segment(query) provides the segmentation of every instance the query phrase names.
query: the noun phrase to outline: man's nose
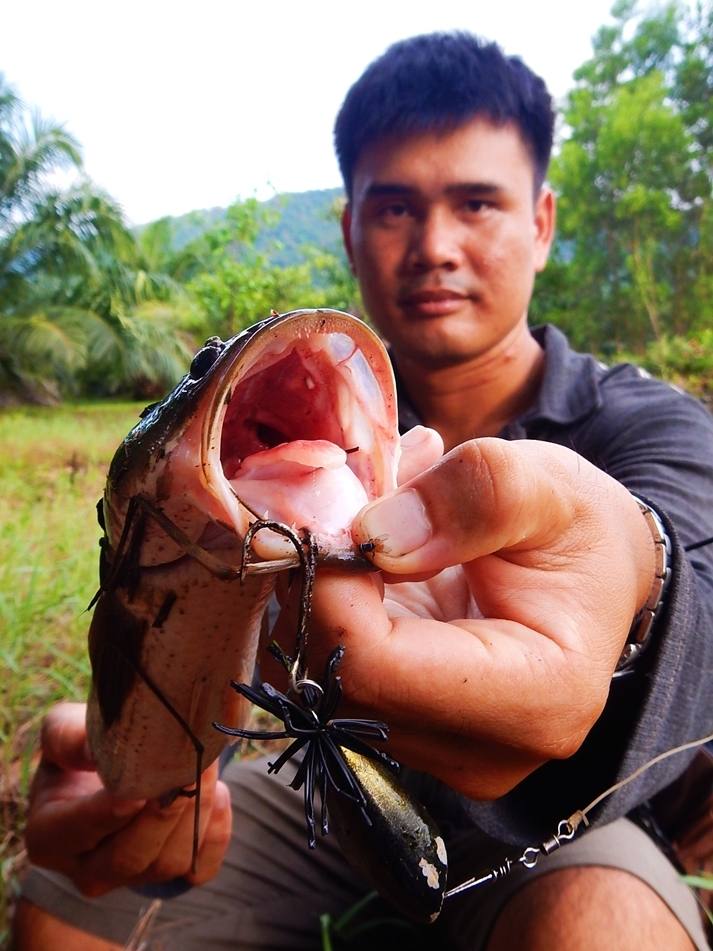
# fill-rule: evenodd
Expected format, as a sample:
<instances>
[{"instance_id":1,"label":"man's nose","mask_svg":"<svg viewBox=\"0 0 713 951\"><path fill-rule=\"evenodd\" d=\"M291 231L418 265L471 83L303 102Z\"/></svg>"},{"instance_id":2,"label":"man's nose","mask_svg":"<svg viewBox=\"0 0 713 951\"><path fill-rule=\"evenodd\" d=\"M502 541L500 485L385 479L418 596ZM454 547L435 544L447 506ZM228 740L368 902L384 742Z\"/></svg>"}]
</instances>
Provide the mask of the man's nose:
<instances>
[{"instance_id":1,"label":"man's nose","mask_svg":"<svg viewBox=\"0 0 713 951\"><path fill-rule=\"evenodd\" d=\"M463 262L463 253L460 230L457 223L445 211L435 210L425 215L416 225L413 231L409 255L409 264L416 270L439 268L454 270Z\"/></svg>"}]
</instances>

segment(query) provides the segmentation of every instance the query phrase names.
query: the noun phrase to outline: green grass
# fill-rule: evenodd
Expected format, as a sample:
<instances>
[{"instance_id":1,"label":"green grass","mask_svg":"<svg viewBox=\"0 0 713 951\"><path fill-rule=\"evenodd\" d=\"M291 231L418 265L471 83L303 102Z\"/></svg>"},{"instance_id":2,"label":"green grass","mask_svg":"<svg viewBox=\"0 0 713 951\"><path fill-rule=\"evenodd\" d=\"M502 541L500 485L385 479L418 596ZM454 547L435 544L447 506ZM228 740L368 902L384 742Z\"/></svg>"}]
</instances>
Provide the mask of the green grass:
<instances>
[{"instance_id":1,"label":"green grass","mask_svg":"<svg viewBox=\"0 0 713 951\"><path fill-rule=\"evenodd\" d=\"M16 893L16 876L24 861L21 836L40 722L46 709L59 699L85 699L89 682L86 637L89 617L85 610L98 584L98 528L95 505L102 494L106 472L114 450L137 419L142 403L69 404L54 408L29 407L0 411L0 644L0 670L4 671L0 725L0 947L6 937L8 908Z\"/></svg>"}]
</instances>

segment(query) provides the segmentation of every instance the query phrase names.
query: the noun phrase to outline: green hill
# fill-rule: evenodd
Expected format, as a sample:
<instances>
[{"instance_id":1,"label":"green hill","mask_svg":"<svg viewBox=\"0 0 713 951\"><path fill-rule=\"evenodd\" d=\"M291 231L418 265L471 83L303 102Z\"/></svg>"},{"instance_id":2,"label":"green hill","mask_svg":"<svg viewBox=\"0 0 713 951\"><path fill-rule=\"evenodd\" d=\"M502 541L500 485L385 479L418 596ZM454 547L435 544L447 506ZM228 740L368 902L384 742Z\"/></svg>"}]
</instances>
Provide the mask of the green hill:
<instances>
[{"instance_id":1,"label":"green hill","mask_svg":"<svg viewBox=\"0 0 713 951\"><path fill-rule=\"evenodd\" d=\"M261 231L256 244L258 250L266 253L271 262L279 266L287 266L300 263L306 259L302 249L308 246L340 255L342 247L338 216L335 210L343 195L341 187L277 195L263 203L271 217L277 216L277 221ZM192 212L185 215L170 218L173 231L173 242L176 250L183 247L211 226L217 224L225 215L225 209L216 207Z\"/></svg>"}]
</instances>

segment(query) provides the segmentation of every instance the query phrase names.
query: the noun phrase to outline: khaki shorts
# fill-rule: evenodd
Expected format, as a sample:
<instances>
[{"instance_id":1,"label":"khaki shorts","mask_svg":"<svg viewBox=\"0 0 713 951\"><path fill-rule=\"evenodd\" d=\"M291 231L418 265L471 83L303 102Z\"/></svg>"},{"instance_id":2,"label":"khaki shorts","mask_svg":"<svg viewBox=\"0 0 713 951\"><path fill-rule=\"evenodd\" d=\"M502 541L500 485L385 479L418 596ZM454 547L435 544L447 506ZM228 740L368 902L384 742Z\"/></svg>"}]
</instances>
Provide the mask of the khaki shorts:
<instances>
[{"instance_id":1,"label":"khaki shorts","mask_svg":"<svg viewBox=\"0 0 713 951\"><path fill-rule=\"evenodd\" d=\"M145 946L153 951L206 951L210 949L320 949L321 916L336 920L371 890L346 864L332 836L320 838L314 851L307 850L302 795L285 786L285 776L267 776L265 760L230 764L223 777L231 787L234 815L234 837L221 873L208 884L162 902ZM541 861L533 871L519 870L501 881L448 900L437 925L412 930L412 925L394 920L394 914L377 900L370 900L350 926L364 928L351 946L376 950L386 946L392 951L395 941L413 951L420 947L483 949L500 909L516 891L538 874L573 866L603 866L627 870L644 881L659 895L686 928L696 948L705 951L708 947L693 893L681 882L677 872L644 832L624 818L608 826L592 830ZM64 876L33 867L24 882L23 896L48 912L80 928L123 945L152 900L125 888L98 899L85 899ZM494 862L481 835L470 831L449 842L449 884L455 884L488 867Z\"/></svg>"}]
</instances>

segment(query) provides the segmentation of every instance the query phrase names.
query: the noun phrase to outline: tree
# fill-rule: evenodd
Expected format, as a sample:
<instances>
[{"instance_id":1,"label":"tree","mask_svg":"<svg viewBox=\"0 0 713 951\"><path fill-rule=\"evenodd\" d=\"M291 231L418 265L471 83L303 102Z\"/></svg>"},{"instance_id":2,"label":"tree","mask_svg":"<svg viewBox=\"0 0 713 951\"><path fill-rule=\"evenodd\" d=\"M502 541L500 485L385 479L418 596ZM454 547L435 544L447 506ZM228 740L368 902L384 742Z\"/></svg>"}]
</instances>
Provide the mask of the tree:
<instances>
[{"instance_id":1,"label":"tree","mask_svg":"<svg viewBox=\"0 0 713 951\"><path fill-rule=\"evenodd\" d=\"M283 267L271 265L268 251L260 252L255 247L261 230L268 226L273 213L254 199L237 202L227 209L225 218L208 230L186 249L204 262L202 268L187 284L189 292L195 296L203 309L206 332L229 337L275 310L281 312L295 309L326 306L345 307L353 300L351 284L343 266L333 255L315 251L308 253L306 263ZM320 280L314 279L317 270Z\"/></svg>"},{"instance_id":2,"label":"tree","mask_svg":"<svg viewBox=\"0 0 713 951\"><path fill-rule=\"evenodd\" d=\"M152 301L167 302L178 295L178 285L167 276L146 269L141 252L116 203L95 188L85 177L63 192L48 185L54 170L70 168L81 174L81 155L77 142L60 127L28 113L0 75L0 395L47 401L87 388L102 393L122 391L148 395L171 384L184 369L192 348L176 331L176 308L170 313L146 306Z\"/></svg>"},{"instance_id":3,"label":"tree","mask_svg":"<svg viewBox=\"0 0 713 951\"><path fill-rule=\"evenodd\" d=\"M47 194L46 178L59 168L81 168L81 156L76 141L59 126L46 122L35 114L29 122L18 98L0 73L0 300L14 304L21 298L28 282L28 275L36 264L35 240L37 229L31 226L39 208L46 205Z\"/></svg>"},{"instance_id":4,"label":"tree","mask_svg":"<svg viewBox=\"0 0 713 951\"><path fill-rule=\"evenodd\" d=\"M641 18L635 15L634 0L620 0L613 9L614 24L601 28L593 41L593 57L575 73L576 85L565 101L563 142L551 168L551 179L559 196L559 238L551 266L539 282L532 314L554 320L565 328L578 346L642 348L648 340L698 330L710 317L713 295L710 273L713 254L711 141L713 128L713 6L685 9L674 2Z\"/></svg>"},{"instance_id":5,"label":"tree","mask_svg":"<svg viewBox=\"0 0 713 951\"><path fill-rule=\"evenodd\" d=\"M307 259L320 287L324 290L324 306L331 307L368 318L364 313L358 283L343 250L336 254L312 248L308 252ZM341 220L346 201L345 197L338 197L332 203L325 218L339 224Z\"/></svg>"}]
</instances>

